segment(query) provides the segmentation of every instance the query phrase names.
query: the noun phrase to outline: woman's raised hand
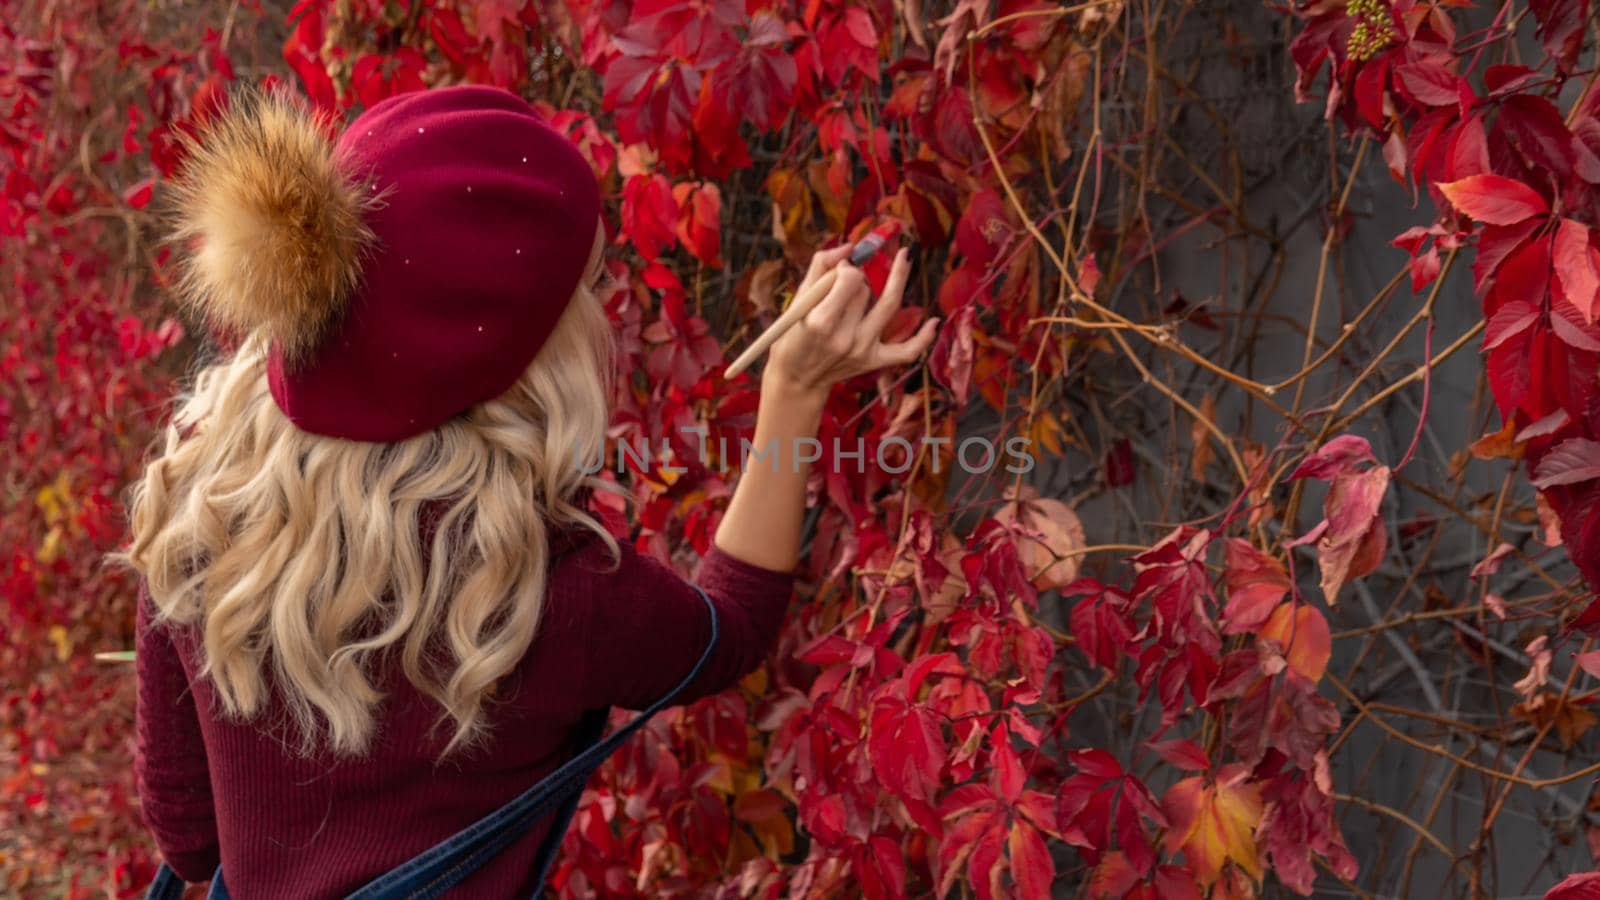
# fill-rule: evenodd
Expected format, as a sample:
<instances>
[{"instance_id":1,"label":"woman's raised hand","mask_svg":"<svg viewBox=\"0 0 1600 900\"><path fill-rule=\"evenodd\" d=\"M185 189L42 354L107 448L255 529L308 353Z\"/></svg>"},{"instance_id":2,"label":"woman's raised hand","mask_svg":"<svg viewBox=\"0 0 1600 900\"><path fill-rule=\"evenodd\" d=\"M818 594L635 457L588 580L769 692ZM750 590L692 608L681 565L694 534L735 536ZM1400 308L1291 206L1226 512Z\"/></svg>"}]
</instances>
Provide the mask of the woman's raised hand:
<instances>
[{"instance_id":1,"label":"woman's raised hand","mask_svg":"<svg viewBox=\"0 0 1600 900\"><path fill-rule=\"evenodd\" d=\"M882 294L874 300L863 271L846 261L852 248L847 245L815 253L798 295L831 270L838 269L833 287L821 301L773 344L763 379L783 379L789 387L824 392L835 383L879 368L910 363L926 350L934 338L938 318L929 318L913 336L897 343L884 343L882 334L899 309L911 266L906 249L898 251Z\"/></svg>"}]
</instances>

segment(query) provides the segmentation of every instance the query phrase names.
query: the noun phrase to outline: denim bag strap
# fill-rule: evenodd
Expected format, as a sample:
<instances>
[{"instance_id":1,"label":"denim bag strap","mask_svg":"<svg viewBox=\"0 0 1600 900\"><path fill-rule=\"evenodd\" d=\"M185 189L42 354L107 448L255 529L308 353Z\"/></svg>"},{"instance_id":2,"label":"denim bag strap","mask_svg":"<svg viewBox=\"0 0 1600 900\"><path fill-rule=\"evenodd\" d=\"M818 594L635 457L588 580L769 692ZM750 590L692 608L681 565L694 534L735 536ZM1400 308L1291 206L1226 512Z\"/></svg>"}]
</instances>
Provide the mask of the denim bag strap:
<instances>
[{"instance_id":1,"label":"denim bag strap","mask_svg":"<svg viewBox=\"0 0 1600 900\"><path fill-rule=\"evenodd\" d=\"M186 890L186 883L163 861L159 866L157 873L145 895L145 900L181 900Z\"/></svg>"},{"instance_id":2,"label":"denim bag strap","mask_svg":"<svg viewBox=\"0 0 1600 900\"><path fill-rule=\"evenodd\" d=\"M583 789L592 773L649 719L669 705L696 679L713 653L720 635L715 606L704 590L695 585L710 614L710 641L688 674L679 683L629 722L603 738L598 736L605 723L605 710L592 711L580 724L580 741L588 746L521 795L461 831L359 889L346 900L419 900L436 897L465 878L497 853L514 843L549 812L558 811L559 816L537 856L538 884L534 896L541 894L544 876L557 851Z\"/></svg>"},{"instance_id":3,"label":"denim bag strap","mask_svg":"<svg viewBox=\"0 0 1600 900\"><path fill-rule=\"evenodd\" d=\"M533 861L537 875L534 897L541 895L547 871L554 861L588 779L601 764L650 719L673 701L696 679L713 654L720 634L715 605L701 587L692 584L705 602L710 620L710 641L688 674L672 689L610 735L601 738L608 717L606 708L586 712L574 731L579 749L575 756L508 803L459 832L357 890L345 900L421 900L438 896L461 881L499 852L514 843L547 814L555 810L557 817ZM145 900L181 900L186 884L163 862ZM213 896L227 896L217 891L221 869L213 884Z\"/></svg>"}]
</instances>

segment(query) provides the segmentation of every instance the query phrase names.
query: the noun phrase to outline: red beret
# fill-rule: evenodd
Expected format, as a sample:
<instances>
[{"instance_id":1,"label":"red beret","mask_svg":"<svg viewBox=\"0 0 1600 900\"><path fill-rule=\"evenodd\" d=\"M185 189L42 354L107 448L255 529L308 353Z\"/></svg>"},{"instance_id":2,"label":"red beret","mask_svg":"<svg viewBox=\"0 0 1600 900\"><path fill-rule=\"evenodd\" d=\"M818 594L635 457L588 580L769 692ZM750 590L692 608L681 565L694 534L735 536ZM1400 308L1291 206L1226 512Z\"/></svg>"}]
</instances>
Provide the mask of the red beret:
<instances>
[{"instance_id":1,"label":"red beret","mask_svg":"<svg viewBox=\"0 0 1600 900\"><path fill-rule=\"evenodd\" d=\"M522 99L499 87L463 85L402 94L380 102L349 123L336 149L385 201L365 216L377 242L364 262L345 315L304 365L289 366L276 340L267 365L271 392L282 410L303 431L364 441L396 441L420 434L509 389L534 359L584 274L600 212L600 195L594 175L583 155Z\"/></svg>"}]
</instances>

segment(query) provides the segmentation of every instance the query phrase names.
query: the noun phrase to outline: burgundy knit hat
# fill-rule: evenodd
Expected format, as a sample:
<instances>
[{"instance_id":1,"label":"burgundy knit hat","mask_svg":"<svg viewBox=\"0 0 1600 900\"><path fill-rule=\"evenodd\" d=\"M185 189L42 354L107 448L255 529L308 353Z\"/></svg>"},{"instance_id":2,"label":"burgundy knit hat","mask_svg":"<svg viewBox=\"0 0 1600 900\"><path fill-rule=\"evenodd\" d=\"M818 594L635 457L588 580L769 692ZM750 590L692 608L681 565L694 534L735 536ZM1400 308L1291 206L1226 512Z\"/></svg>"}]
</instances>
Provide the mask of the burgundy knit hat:
<instances>
[{"instance_id":1,"label":"burgundy knit hat","mask_svg":"<svg viewBox=\"0 0 1600 900\"><path fill-rule=\"evenodd\" d=\"M291 421L307 432L362 441L392 442L420 434L509 389L537 355L584 274L600 213L599 185L583 155L522 99L498 87L463 85L402 94L378 102L334 135L337 124L283 88L246 89L187 143L188 158L173 187L176 237L186 242L179 296L215 327L239 330L265 329L270 339L268 377L272 396Z\"/></svg>"}]
</instances>

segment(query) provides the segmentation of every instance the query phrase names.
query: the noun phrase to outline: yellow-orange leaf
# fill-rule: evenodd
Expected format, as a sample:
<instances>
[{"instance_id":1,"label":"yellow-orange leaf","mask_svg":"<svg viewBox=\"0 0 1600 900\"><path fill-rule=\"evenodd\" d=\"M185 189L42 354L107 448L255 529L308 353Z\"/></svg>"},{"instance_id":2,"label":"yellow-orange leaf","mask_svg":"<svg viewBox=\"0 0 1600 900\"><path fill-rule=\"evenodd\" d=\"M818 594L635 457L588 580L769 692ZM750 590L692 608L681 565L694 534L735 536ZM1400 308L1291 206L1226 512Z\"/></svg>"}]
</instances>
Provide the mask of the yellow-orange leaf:
<instances>
[{"instance_id":1,"label":"yellow-orange leaf","mask_svg":"<svg viewBox=\"0 0 1600 900\"><path fill-rule=\"evenodd\" d=\"M1325 617L1315 608L1307 604L1283 603L1276 609L1259 632L1261 637L1275 640L1283 647L1288 664L1297 672L1313 682L1318 681L1325 671L1331 654L1331 633Z\"/></svg>"},{"instance_id":2,"label":"yellow-orange leaf","mask_svg":"<svg viewBox=\"0 0 1600 900\"><path fill-rule=\"evenodd\" d=\"M1262 877L1262 868L1253 834L1262 817L1263 808L1259 786L1245 781L1249 771L1239 765L1223 767L1216 780L1209 783L1202 775L1177 781L1165 795L1163 806L1172 826L1165 837L1169 855L1182 847L1195 875L1208 887L1217 880L1227 862L1232 861L1257 881Z\"/></svg>"},{"instance_id":3,"label":"yellow-orange leaf","mask_svg":"<svg viewBox=\"0 0 1600 900\"><path fill-rule=\"evenodd\" d=\"M1471 454L1480 460L1501 459L1520 459L1524 449L1524 445L1516 441L1515 436L1519 430L1515 420L1508 420L1499 431L1483 435L1473 442L1470 448Z\"/></svg>"}]
</instances>

